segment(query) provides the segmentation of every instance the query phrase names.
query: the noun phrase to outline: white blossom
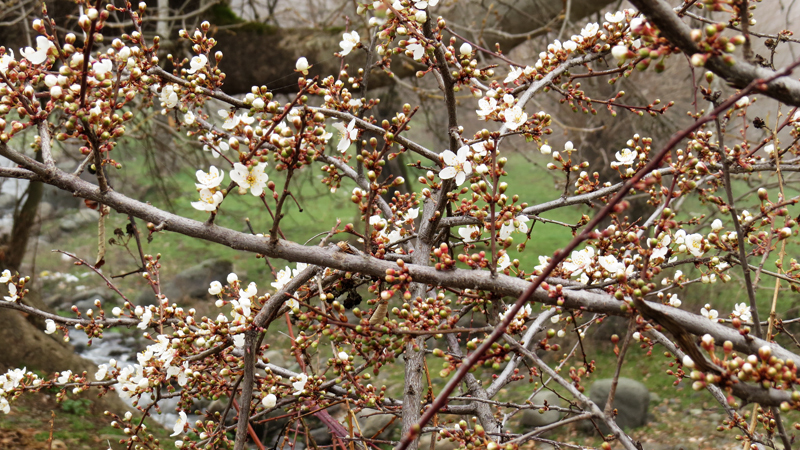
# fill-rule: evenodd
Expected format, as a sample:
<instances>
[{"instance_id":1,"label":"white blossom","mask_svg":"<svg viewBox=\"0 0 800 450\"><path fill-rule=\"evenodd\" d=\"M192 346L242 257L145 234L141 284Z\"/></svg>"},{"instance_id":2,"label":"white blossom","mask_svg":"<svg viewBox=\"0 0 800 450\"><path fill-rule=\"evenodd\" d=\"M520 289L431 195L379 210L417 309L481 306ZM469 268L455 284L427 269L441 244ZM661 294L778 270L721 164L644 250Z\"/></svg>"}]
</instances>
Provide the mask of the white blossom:
<instances>
[{"instance_id":1,"label":"white blossom","mask_svg":"<svg viewBox=\"0 0 800 450\"><path fill-rule=\"evenodd\" d=\"M455 178L456 184L460 186L466 179L468 175L472 173L472 167L469 158L471 152L469 146L462 146L456 154L449 150L445 150L441 155L447 167L441 170L439 174L439 177L444 180Z\"/></svg>"},{"instance_id":2,"label":"white blossom","mask_svg":"<svg viewBox=\"0 0 800 450\"><path fill-rule=\"evenodd\" d=\"M211 189L216 188L220 185L224 178L224 172L219 170L214 166L210 166L209 172L205 172L201 170L196 170L196 176L198 181L195 186L200 189Z\"/></svg>"},{"instance_id":3,"label":"white blossom","mask_svg":"<svg viewBox=\"0 0 800 450\"><path fill-rule=\"evenodd\" d=\"M718 322L718 317L719 315L717 310L711 308L710 304L706 304L701 310L701 315L702 315L708 319L714 321L714 322Z\"/></svg>"},{"instance_id":4,"label":"white blossom","mask_svg":"<svg viewBox=\"0 0 800 450\"><path fill-rule=\"evenodd\" d=\"M580 33L583 38L592 38L592 37L596 36L599 30L599 25L596 23L588 23L581 31Z\"/></svg>"},{"instance_id":5,"label":"white blossom","mask_svg":"<svg viewBox=\"0 0 800 450\"><path fill-rule=\"evenodd\" d=\"M583 271L588 269L592 266L595 252L593 247L586 247L585 249L578 251L573 251L569 260L564 262L563 266L566 271L571 272L571 276L577 276L584 272Z\"/></svg>"},{"instance_id":6,"label":"white blossom","mask_svg":"<svg viewBox=\"0 0 800 450\"><path fill-rule=\"evenodd\" d=\"M633 164L638 156L637 152L633 151L629 148L624 148L620 151L616 152L615 156L619 164L629 166Z\"/></svg>"},{"instance_id":7,"label":"white blossom","mask_svg":"<svg viewBox=\"0 0 800 450\"><path fill-rule=\"evenodd\" d=\"M472 52L472 46L468 43L464 42L460 47L459 51L461 55L467 57L467 56L471 56Z\"/></svg>"},{"instance_id":8,"label":"white blossom","mask_svg":"<svg viewBox=\"0 0 800 450\"><path fill-rule=\"evenodd\" d=\"M16 285L12 283L8 283L8 288L9 294L8 296L4 296L4 299L9 302L16 302L17 299L18 301L18 293Z\"/></svg>"},{"instance_id":9,"label":"white blossom","mask_svg":"<svg viewBox=\"0 0 800 450\"><path fill-rule=\"evenodd\" d=\"M137 328L144 330L148 327L152 318L152 312L150 308L145 308L143 313L140 318L140 322L137 326Z\"/></svg>"},{"instance_id":10,"label":"white blossom","mask_svg":"<svg viewBox=\"0 0 800 450\"><path fill-rule=\"evenodd\" d=\"M519 310L512 320L509 325L518 328L523 326L527 318L529 318L532 314L532 309L530 304L525 304L525 306ZM501 321L504 321L508 313L510 308L508 308L498 314ZM557 319L559 316L553 316Z\"/></svg>"},{"instance_id":11,"label":"white blossom","mask_svg":"<svg viewBox=\"0 0 800 450\"><path fill-rule=\"evenodd\" d=\"M241 163L234 163L234 169L230 173L231 179L239 185L243 189L250 189L251 194L258 197L262 195L264 189L270 177L264 172L267 163L262 162L249 169Z\"/></svg>"},{"instance_id":12,"label":"white blossom","mask_svg":"<svg viewBox=\"0 0 800 450\"><path fill-rule=\"evenodd\" d=\"M47 54L50 49L55 49L55 45L44 36L37 36L36 40L37 48L34 50L31 46L20 50L20 54L32 64L37 65L44 63L47 59Z\"/></svg>"},{"instance_id":13,"label":"white blossom","mask_svg":"<svg viewBox=\"0 0 800 450\"><path fill-rule=\"evenodd\" d=\"M604 255L598 257L598 261L601 267L613 275L619 272L624 272L625 268L624 264L618 261L614 255Z\"/></svg>"},{"instance_id":14,"label":"white blossom","mask_svg":"<svg viewBox=\"0 0 800 450\"><path fill-rule=\"evenodd\" d=\"M356 119L354 118L349 122L347 126L340 122L333 123L333 126L339 134L340 140L337 146L337 150L343 153L347 151L351 144L358 136L358 129L355 128Z\"/></svg>"},{"instance_id":15,"label":"white blossom","mask_svg":"<svg viewBox=\"0 0 800 450\"><path fill-rule=\"evenodd\" d=\"M521 215L512 220L507 222L502 225L500 229L498 234L500 239L505 240L510 236L512 232L517 231L524 234L528 232L528 228L527 223L530 219L526 215Z\"/></svg>"},{"instance_id":16,"label":"white blossom","mask_svg":"<svg viewBox=\"0 0 800 450\"><path fill-rule=\"evenodd\" d=\"M62 371L56 381L61 384L63 384L67 383L72 375L72 374L71 370L65 370L67 371Z\"/></svg>"},{"instance_id":17,"label":"white blossom","mask_svg":"<svg viewBox=\"0 0 800 450\"><path fill-rule=\"evenodd\" d=\"M296 396L302 393L308 380L307 374L302 373L297 376L297 381L293 382L292 385L295 390L296 391L292 394Z\"/></svg>"},{"instance_id":18,"label":"white blossom","mask_svg":"<svg viewBox=\"0 0 800 450\"><path fill-rule=\"evenodd\" d=\"M512 107L505 110L505 126L510 130L514 131L522 125L527 121L527 115L519 105L517 105Z\"/></svg>"},{"instance_id":19,"label":"white blossom","mask_svg":"<svg viewBox=\"0 0 800 450\"><path fill-rule=\"evenodd\" d=\"M736 303L732 314L734 317L738 317L741 321L746 322L750 322L752 318L751 313L751 309L745 302L737 304Z\"/></svg>"},{"instance_id":20,"label":"white blossom","mask_svg":"<svg viewBox=\"0 0 800 450\"><path fill-rule=\"evenodd\" d=\"M178 104L179 98L175 90L175 85L171 84L167 84L167 85L163 87L160 96L161 106L168 109L173 108Z\"/></svg>"},{"instance_id":21,"label":"white blossom","mask_svg":"<svg viewBox=\"0 0 800 450\"><path fill-rule=\"evenodd\" d=\"M215 211L224 198L224 197L221 191L213 192L207 188L204 188L199 191L200 200L195 202L191 202L191 206L196 209L202 211Z\"/></svg>"},{"instance_id":22,"label":"white blossom","mask_svg":"<svg viewBox=\"0 0 800 450\"><path fill-rule=\"evenodd\" d=\"M628 47L622 44L618 44L612 48L611 53L614 58L618 60L623 61L627 58L628 52Z\"/></svg>"},{"instance_id":23,"label":"white blossom","mask_svg":"<svg viewBox=\"0 0 800 450\"><path fill-rule=\"evenodd\" d=\"M97 61L93 62L92 66L92 70L94 71L96 77L102 76L109 72L113 69L113 65L111 59L103 59L105 60Z\"/></svg>"},{"instance_id":24,"label":"white blossom","mask_svg":"<svg viewBox=\"0 0 800 450\"><path fill-rule=\"evenodd\" d=\"M355 30L349 33L343 33L343 37L339 44L342 49L340 53L343 57L347 55L360 43L360 37L357 31Z\"/></svg>"},{"instance_id":25,"label":"white blossom","mask_svg":"<svg viewBox=\"0 0 800 450\"><path fill-rule=\"evenodd\" d=\"M218 281L212 281L208 290L209 295L217 295L221 293L222 291L222 284Z\"/></svg>"},{"instance_id":26,"label":"white blossom","mask_svg":"<svg viewBox=\"0 0 800 450\"><path fill-rule=\"evenodd\" d=\"M5 74L7 73L9 64L15 60L13 51L9 49L9 54L0 55L0 73ZM0 86L4 86L4 83L0 83Z\"/></svg>"},{"instance_id":27,"label":"white blossom","mask_svg":"<svg viewBox=\"0 0 800 450\"><path fill-rule=\"evenodd\" d=\"M276 280L270 284L271 286L278 290L282 289L292 278L292 274L291 270L288 266L281 270L276 274Z\"/></svg>"},{"instance_id":28,"label":"white blossom","mask_svg":"<svg viewBox=\"0 0 800 450\"><path fill-rule=\"evenodd\" d=\"M625 13L622 11L618 11L614 13L608 12L605 15L606 22L607 21L611 23L617 23L622 22L625 18Z\"/></svg>"},{"instance_id":29,"label":"white blossom","mask_svg":"<svg viewBox=\"0 0 800 450\"><path fill-rule=\"evenodd\" d=\"M504 270L510 266L511 265L511 261L509 255L505 252L497 261L497 268L500 270Z\"/></svg>"},{"instance_id":30,"label":"white blossom","mask_svg":"<svg viewBox=\"0 0 800 450\"><path fill-rule=\"evenodd\" d=\"M689 235L685 237L685 242L687 249L693 256L698 257L702 256L705 252L704 247L704 243L703 236L698 233L696 234Z\"/></svg>"},{"instance_id":31,"label":"white blossom","mask_svg":"<svg viewBox=\"0 0 800 450\"><path fill-rule=\"evenodd\" d=\"M471 226L461 227L458 229L458 233L465 242L472 242L479 238L481 231L481 227L474 225L469 225ZM473 239L473 235L477 236Z\"/></svg>"},{"instance_id":32,"label":"white blossom","mask_svg":"<svg viewBox=\"0 0 800 450\"><path fill-rule=\"evenodd\" d=\"M497 100L491 97L484 97L479 100L478 105L480 109L475 111L481 118L486 119L486 115L487 116L496 111L497 107Z\"/></svg>"},{"instance_id":33,"label":"white blossom","mask_svg":"<svg viewBox=\"0 0 800 450\"><path fill-rule=\"evenodd\" d=\"M304 75L308 75L309 64L307 58L303 57L300 57L296 62L296 70Z\"/></svg>"},{"instance_id":34,"label":"white blossom","mask_svg":"<svg viewBox=\"0 0 800 450\"><path fill-rule=\"evenodd\" d=\"M183 433L185 427L188 423L188 419L186 413L183 411L179 411L179 417L175 424L174 423L173 429L174 433L169 435L173 437Z\"/></svg>"},{"instance_id":35,"label":"white blossom","mask_svg":"<svg viewBox=\"0 0 800 450\"><path fill-rule=\"evenodd\" d=\"M9 282L12 278L12 274L11 274L10 270L6 269L0 275L0 283L5 283Z\"/></svg>"},{"instance_id":36,"label":"white blossom","mask_svg":"<svg viewBox=\"0 0 800 450\"><path fill-rule=\"evenodd\" d=\"M187 72L190 74L193 74L200 70L204 68L208 62L208 58L204 54L200 54L191 58L190 63L190 68Z\"/></svg>"},{"instance_id":37,"label":"white blossom","mask_svg":"<svg viewBox=\"0 0 800 450\"><path fill-rule=\"evenodd\" d=\"M676 294L672 293L668 294L668 299L667 303L671 306L675 307L676 308L680 307L682 302L681 301Z\"/></svg>"},{"instance_id":38,"label":"white blossom","mask_svg":"<svg viewBox=\"0 0 800 450\"><path fill-rule=\"evenodd\" d=\"M417 61L421 60L424 55L425 51L425 47L419 43L416 39L410 39L408 44L406 47L407 50L411 51L413 55L413 59Z\"/></svg>"},{"instance_id":39,"label":"white blossom","mask_svg":"<svg viewBox=\"0 0 800 450\"><path fill-rule=\"evenodd\" d=\"M735 102L735 106L738 108L742 108L750 104L750 99L746 96L744 96Z\"/></svg>"},{"instance_id":40,"label":"white blossom","mask_svg":"<svg viewBox=\"0 0 800 450\"><path fill-rule=\"evenodd\" d=\"M262 405L267 408L273 408L275 407L277 402L277 398L275 394L269 393L271 394L266 395L262 400Z\"/></svg>"},{"instance_id":41,"label":"white blossom","mask_svg":"<svg viewBox=\"0 0 800 450\"><path fill-rule=\"evenodd\" d=\"M723 225L721 220L720 219L716 219L711 223L711 228L713 232L718 232L723 229Z\"/></svg>"},{"instance_id":42,"label":"white blossom","mask_svg":"<svg viewBox=\"0 0 800 450\"><path fill-rule=\"evenodd\" d=\"M513 66L515 67L512 67L509 73L503 82L505 84L510 83L518 79L523 73L523 68L517 66Z\"/></svg>"},{"instance_id":43,"label":"white blossom","mask_svg":"<svg viewBox=\"0 0 800 450\"><path fill-rule=\"evenodd\" d=\"M539 272L543 271L549 264L549 259L547 256L539 255L538 257L539 265L538 265L534 267L534 271L538 273Z\"/></svg>"},{"instance_id":44,"label":"white blossom","mask_svg":"<svg viewBox=\"0 0 800 450\"><path fill-rule=\"evenodd\" d=\"M95 375L95 379L98 381L103 381L106 377L109 366L109 365L105 364L101 364L99 365L98 366L98 370Z\"/></svg>"},{"instance_id":45,"label":"white blossom","mask_svg":"<svg viewBox=\"0 0 800 450\"><path fill-rule=\"evenodd\" d=\"M52 319L46 319L45 323L46 323L45 333L47 334L51 334L55 333L57 329L56 324Z\"/></svg>"}]
</instances>

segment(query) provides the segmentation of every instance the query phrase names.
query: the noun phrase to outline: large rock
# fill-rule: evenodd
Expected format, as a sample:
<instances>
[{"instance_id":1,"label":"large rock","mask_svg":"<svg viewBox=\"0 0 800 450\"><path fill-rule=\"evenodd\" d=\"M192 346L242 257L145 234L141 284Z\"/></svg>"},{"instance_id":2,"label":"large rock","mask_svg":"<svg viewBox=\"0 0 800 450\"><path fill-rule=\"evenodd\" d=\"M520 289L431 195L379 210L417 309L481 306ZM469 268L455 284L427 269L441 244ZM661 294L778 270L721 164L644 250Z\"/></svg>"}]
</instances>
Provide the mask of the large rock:
<instances>
[{"instance_id":1,"label":"large rock","mask_svg":"<svg viewBox=\"0 0 800 450\"><path fill-rule=\"evenodd\" d=\"M647 423L650 394L647 388L641 383L632 379L621 377L618 381L613 406L617 410L616 423L624 429L630 429L642 426ZM599 379L591 386L589 395L590 399L602 409L604 408L609 396L612 379ZM601 421L596 420L597 425L601 425L601 430L607 431Z\"/></svg>"},{"instance_id":2,"label":"large rock","mask_svg":"<svg viewBox=\"0 0 800 450\"><path fill-rule=\"evenodd\" d=\"M527 409L522 412L519 423L522 428L527 429L548 425L561 419L562 413L556 410L549 410L542 413L539 409ZM562 406L562 401L555 393L545 390L535 395L532 400L533 405L545 405L558 407Z\"/></svg>"},{"instance_id":3,"label":"large rock","mask_svg":"<svg viewBox=\"0 0 800 450\"><path fill-rule=\"evenodd\" d=\"M225 285L227 275L233 271L233 263L223 259L208 259L181 272L172 279L166 282L162 282L161 291L170 301L179 303L191 299L204 299L212 297L208 293L209 284L213 281L219 281ZM137 298L136 303L141 305L150 304L155 304L155 298L152 289L148 288Z\"/></svg>"},{"instance_id":4,"label":"large rock","mask_svg":"<svg viewBox=\"0 0 800 450\"><path fill-rule=\"evenodd\" d=\"M65 232L71 232L93 224L96 225L100 216L99 212L91 209L81 209L74 213L64 216L59 222L59 228Z\"/></svg>"}]
</instances>

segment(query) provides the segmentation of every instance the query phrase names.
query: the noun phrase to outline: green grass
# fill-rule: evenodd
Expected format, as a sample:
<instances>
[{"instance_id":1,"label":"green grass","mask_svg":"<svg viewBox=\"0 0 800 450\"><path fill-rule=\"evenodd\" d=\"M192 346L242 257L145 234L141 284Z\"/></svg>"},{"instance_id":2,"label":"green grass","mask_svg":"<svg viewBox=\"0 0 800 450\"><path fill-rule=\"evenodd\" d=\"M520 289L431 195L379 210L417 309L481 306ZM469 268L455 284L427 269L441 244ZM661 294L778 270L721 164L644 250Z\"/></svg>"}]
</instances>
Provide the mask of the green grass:
<instances>
[{"instance_id":1,"label":"green grass","mask_svg":"<svg viewBox=\"0 0 800 450\"><path fill-rule=\"evenodd\" d=\"M287 215L280 226L289 239L303 244L319 232L330 230L340 218L343 223L358 222L357 208L349 200L354 183L344 180L340 189L332 195L318 180L321 174L316 164L297 173L291 187L302 207L303 212L291 201L287 203ZM162 272L165 279L196 263L211 257L231 259L241 280L256 281L263 290L272 278L265 263L251 254L173 233L156 233L152 242L142 241L147 254L161 253ZM680 389L673 387L674 377L666 374L670 360L662 356L663 349L656 347L650 356L636 345L632 345L621 375L641 380L649 389L662 397L677 398L681 407L713 405L713 400L707 392L693 392L690 382ZM516 194L531 205L560 197L563 189L555 187L553 174L543 168L544 158L536 155L538 164L532 165L520 154L511 154L506 168L510 174L505 179L511 187L507 193L509 197ZM571 229L554 224L536 223L524 253L516 252L515 247L524 240L522 234L514 233L515 246L510 247L511 257L520 259L521 265L528 272L537 264L539 255L550 255L572 239ZM711 303L725 318L735 303L746 302L748 296L735 276L731 282L709 285L695 284L679 293L685 308L697 312L703 303ZM260 201L250 194L240 195L234 192L226 200L216 220L217 225L246 232L245 218L249 218L256 233L268 233L272 222ZM209 214L192 209L189 203L196 199L194 168L185 168L172 174L174 213L201 221L206 220ZM616 358L609 345L587 342L587 359L595 361L597 370L583 382L587 389L593 380L612 377L616 364ZM59 243L64 249L76 252L91 261L97 245L92 237L96 230L88 229L63 238ZM106 270L111 273L124 273L136 267L136 260L122 246L109 247ZM592 216L594 212L585 205L545 212L542 217L574 224L583 213ZM500 400L521 401L536 388L525 380L512 384L500 394ZM72 268L56 254L38 254L37 266L51 270L59 268L78 274L81 268ZM378 380L397 389L404 382L401 370L384 369ZM680 217L709 213L708 207L690 199L681 208ZM126 168L139 176L146 176L141 156L130 151L131 160L126 160ZM768 311L772 296L772 290L757 290L757 298L763 315ZM795 305L798 296L782 294L777 301L779 314ZM429 359L435 392L443 386L442 380L437 378L439 359ZM123 283L125 293L139 291L144 284L130 276ZM109 230L126 225L127 218L113 213L107 226ZM271 164L268 170L271 179L282 189L285 174L276 172ZM166 202L151 191L144 198L158 207L167 209ZM753 193L739 203L755 214ZM689 278L697 277L700 271L690 266L680 268ZM278 336L273 348L284 348L286 337ZM413 175L407 182L412 190L418 190L418 183ZM765 268L774 270L775 254L766 261ZM787 250L787 255L797 254L797 246L793 243ZM748 188L737 185L735 195L742 195ZM285 261L271 261L279 269L286 265ZM572 365L579 365L580 357L568 364L562 374ZM485 380L494 372L482 369ZM773 282L769 277L761 284L771 286ZM75 424L74 433L82 432L80 424ZM211 162L223 167L222 159ZM698 231L705 234L709 232L707 223L706 228ZM285 325L280 321L279 330L285 330ZM770 198L778 198L773 189ZM144 224L139 223L140 230L145 231ZM134 245L131 241L131 250L136 253Z\"/></svg>"}]
</instances>

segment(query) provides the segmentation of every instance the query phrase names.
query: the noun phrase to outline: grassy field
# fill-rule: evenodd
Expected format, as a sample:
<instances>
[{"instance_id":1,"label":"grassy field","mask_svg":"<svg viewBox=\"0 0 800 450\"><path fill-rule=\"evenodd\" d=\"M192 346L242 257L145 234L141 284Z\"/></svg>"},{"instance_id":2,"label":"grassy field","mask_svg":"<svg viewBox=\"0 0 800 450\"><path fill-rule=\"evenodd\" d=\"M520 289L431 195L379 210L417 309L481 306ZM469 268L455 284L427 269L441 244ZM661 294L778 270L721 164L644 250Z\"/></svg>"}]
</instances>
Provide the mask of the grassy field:
<instances>
[{"instance_id":1,"label":"grassy field","mask_svg":"<svg viewBox=\"0 0 800 450\"><path fill-rule=\"evenodd\" d=\"M713 400L707 392L694 392L689 385L673 386L675 378L666 374L669 362L658 346L649 357L646 350L632 346L621 375L640 380L663 399L670 399L664 412L652 425L636 432L645 436L669 435L677 430L686 437L703 433L697 428L699 421L684 421L689 411L716 411ZM334 195L318 182L322 172L315 166L298 173L292 185L303 212L291 201L282 227L288 239L302 243L331 228L339 218L343 223L358 222L357 210L350 201L353 184L346 179ZM145 253L161 253L163 279L167 279L186 268L211 257L232 260L240 279L258 282L262 292L273 278L264 261L244 252L170 233L156 233L152 242L144 242ZM562 191L549 171L543 168L547 160L539 155L510 154L508 166L509 194L518 194L532 204L558 198ZM696 284L679 294L685 308L697 312L704 303L711 303L725 318L734 304L748 300L736 274L731 282L708 285ZM233 193L215 221L218 225L247 232L244 218L249 218L255 232L267 233L272 222L258 199L248 194L243 196ZM524 253L510 252L528 270L538 264L538 255L550 255L572 238L571 229L554 224L536 223ZM185 169L171 173L170 186L173 212L198 220L206 220L207 213L194 210L189 203L196 199L194 170ZM597 369L585 383L588 388L592 380L613 376L616 359L608 343L587 341L587 359L595 361ZM95 230L87 229L80 232L62 236L57 243L58 247L91 260L96 249ZM110 273L124 273L136 267L135 259L124 247L112 246L109 250L105 269ZM80 274L79 270L56 254L41 251L36 257L36 268ZM542 217L574 224L582 214L593 214L586 205L544 213ZM500 394L500 400L519 401L527 397L536 386L523 381L512 384ZM398 371L384 371L379 379L394 391L402 387L403 375ZM140 157L133 153L134 159L126 164L134 178L148 176ZM797 294L781 293L777 311L785 312L796 305ZM682 215L708 213L708 207L689 200L682 205ZM142 289L142 281L130 278L123 281L123 291L132 295ZM772 290L758 289L758 302L765 314L771 301ZM125 226L128 218L112 213L108 229ZM168 208L163 198L149 191L144 198L158 207ZM270 167L268 171L271 179L281 186L284 175ZM600 440L576 436L581 445L599 445ZM691 267L682 267L691 279L700 272ZM443 384L443 380L433 375L434 391ZM279 348L286 338L278 334L274 348ZM282 261L271 261L279 270L286 264ZM764 268L774 268L774 258L770 258ZM12 423L0 417L0 428ZM413 189L418 188L418 182L414 179L408 181ZM797 246L791 246L788 255L797 254ZM56 224L44 224L44 232ZM70 428L80 433L80 424ZM516 244L522 235L514 233ZM491 372L486 370L485 379L490 379ZM704 447L701 440L696 448L715 448ZM762 285L772 285L771 278ZM527 158L533 158L536 164L531 164ZM308 245L317 245L313 239Z\"/></svg>"}]
</instances>

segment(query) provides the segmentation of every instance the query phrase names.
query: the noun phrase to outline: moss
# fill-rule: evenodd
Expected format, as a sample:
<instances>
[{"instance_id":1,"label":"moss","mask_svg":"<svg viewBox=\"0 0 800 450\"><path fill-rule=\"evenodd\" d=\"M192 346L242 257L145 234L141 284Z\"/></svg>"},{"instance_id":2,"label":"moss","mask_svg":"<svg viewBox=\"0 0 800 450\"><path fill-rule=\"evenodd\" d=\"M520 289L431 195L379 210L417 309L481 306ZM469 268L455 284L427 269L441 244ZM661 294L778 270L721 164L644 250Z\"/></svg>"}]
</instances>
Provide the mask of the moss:
<instances>
[{"instance_id":1,"label":"moss","mask_svg":"<svg viewBox=\"0 0 800 450\"><path fill-rule=\"evenodd\" d=\"M272 35L277 33L279 29L275 26L259 22L245 22L235 29L238 31L250 32L255 33L262 35Z\"/></svg>"},{"instance_id":2,"label":"moss","mask_svg":"<svg viewBox=\"0 0 800 450\"><path fill-rule=\"evenodd\" d=\"M209 10L208 15L209 19L214 25L219 26L233 25L244 22L230 7L226 2L220 2L212 6Z\"/></svg>"}]
</instances>

